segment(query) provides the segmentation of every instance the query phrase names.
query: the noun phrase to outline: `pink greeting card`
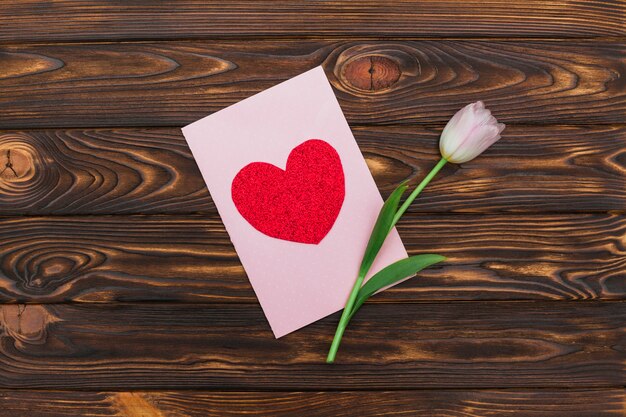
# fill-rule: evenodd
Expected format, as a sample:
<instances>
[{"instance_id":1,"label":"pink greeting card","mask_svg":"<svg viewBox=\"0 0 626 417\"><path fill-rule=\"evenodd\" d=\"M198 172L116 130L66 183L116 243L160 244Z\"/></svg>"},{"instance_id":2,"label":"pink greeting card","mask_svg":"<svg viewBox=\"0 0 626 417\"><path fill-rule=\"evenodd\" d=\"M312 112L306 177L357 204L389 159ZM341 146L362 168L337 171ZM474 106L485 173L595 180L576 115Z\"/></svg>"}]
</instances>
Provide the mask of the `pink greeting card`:
<instances>
[{"instance_id":1,"label":"pink greeting card","mask_svg":"<svg viewBox=\"0 0 626 417\"><path fill-rule=\"evenodd\" d=\"M275 336L280 337L342 309L354 284L365 247L383 201L322 68L318 67L184 127L183 132ZM370 276L389 264L408 256L399 236L393 229L371 269Z\"/></svg>"}]
</instances>

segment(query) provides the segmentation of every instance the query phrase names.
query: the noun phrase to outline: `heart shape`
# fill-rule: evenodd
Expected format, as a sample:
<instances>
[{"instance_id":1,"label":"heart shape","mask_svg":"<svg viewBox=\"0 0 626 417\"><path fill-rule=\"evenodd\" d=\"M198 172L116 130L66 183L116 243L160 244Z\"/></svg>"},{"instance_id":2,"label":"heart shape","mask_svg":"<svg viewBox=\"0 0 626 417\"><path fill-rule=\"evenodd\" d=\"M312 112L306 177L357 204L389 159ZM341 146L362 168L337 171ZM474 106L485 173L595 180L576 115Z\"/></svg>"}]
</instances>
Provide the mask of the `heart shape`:
<instances>
[{"instance_id":1,"label":"heart shape","mask_svg":"<svg viewBox=\"0 0 626 417\"><path fill-rule=\"evenodd\" d=\"M263 162L250 163L240 170L233 180L231 190L233 202L242 216L257 230L266 235L283 240L317 245L328 233L336 221L345 197L345 182L342 164L337 151L328 143L319 139L312 139L304 142L291 151L284 170L274 165Z\"/></svg>"}]
</instances>

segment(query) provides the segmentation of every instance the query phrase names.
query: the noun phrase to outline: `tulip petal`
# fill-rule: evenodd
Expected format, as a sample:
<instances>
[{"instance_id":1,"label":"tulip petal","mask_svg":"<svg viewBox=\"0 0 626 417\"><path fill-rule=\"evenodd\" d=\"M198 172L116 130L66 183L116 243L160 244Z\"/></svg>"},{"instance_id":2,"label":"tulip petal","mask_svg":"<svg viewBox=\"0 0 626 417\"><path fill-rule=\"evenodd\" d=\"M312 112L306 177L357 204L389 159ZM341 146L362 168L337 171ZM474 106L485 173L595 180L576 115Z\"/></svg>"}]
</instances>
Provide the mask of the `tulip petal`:
<instances>
[{"instance_id":1,"label":"tulip petal","mask_svg":"<svg viewBox=\"0 0 626 417\"><path fill-rule=\"evenodd\" d=\"M497 119L491 114L490 110L486 109L482 101L478 101L470 104L458 111L447 124L442 133L440 141L440 151L443 157L447 160L454 163L463 163L475 158L500 138L500 133L504 130L505 125L497 122Z\"/></svg>"}]
</instances>

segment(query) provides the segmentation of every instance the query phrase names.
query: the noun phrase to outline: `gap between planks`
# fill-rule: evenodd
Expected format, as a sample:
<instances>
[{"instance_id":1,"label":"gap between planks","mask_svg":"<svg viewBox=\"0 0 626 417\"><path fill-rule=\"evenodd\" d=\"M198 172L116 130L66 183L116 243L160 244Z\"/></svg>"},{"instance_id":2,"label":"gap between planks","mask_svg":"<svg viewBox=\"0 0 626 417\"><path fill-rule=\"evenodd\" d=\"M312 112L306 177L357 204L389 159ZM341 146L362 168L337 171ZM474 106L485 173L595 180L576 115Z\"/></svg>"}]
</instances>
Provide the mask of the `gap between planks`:
<instances>
[{"instance_id":1,"label":"gap between planks","mask_svg":"<svg viewBox=\"0 0 626 417\"><path fill-rule=\"evenodd\" d=\"M425 41L496 42L568 42L593 43L597 42L612 43L626 43L626 36L616 36L608 37L604 36L568 37L504 37L500 36L490 37L480 37L470 36L466 37L452 36L439 37L382 35L378 36L345 36L341 35L329 36L263 36L259 37L252 35L248 37L222 37L216 36L206 37L154 38L125 38L106 40L93 39L69 40L46 42L30 40L24 41L0 41L0 47L23 46L62 46L134 44L183 43L208 42L215 41L227 43L233 43L253 41L260 43L272 43L278 41L314 41L355 42L363 41L370 42L413 41L417 42Z\"/></svg>"}]
</instances>

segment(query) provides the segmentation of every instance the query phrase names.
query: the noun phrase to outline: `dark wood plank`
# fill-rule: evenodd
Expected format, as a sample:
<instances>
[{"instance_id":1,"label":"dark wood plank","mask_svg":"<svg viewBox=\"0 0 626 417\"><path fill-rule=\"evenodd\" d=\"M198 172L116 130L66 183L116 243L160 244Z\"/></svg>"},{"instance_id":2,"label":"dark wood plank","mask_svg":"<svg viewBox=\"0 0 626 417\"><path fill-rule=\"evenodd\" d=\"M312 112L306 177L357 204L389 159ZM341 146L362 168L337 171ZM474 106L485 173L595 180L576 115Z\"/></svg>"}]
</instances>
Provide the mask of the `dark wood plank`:
<instances>
[{"instance_id":1,"label":"dark wood plank","mask_svg":"<svg viewBox=\"0 0 626 417\"><path fill-rule=\"evenodd\" d=\"M152 129L36 130L21 132L0 132L0 215L94 214L156 214L217 213L180 129ZM411 209L415 212L460 212L483 213L506 212L590 212L623 211L626 207L626 159L622 157L626 142L626 128L621 126L585 127L558 126L509 126L503 138L480 158L462 166L449 165L427 189ZM442 128L408 127L358 127L353 130L381 192L385 197L403 180L416 184L438 159L438 138Z\"/></svg>"},{"instance_id":2,"label":"dark wood plank","mask_svg":"<svg viewBox=\"0 0 626 417\"><path fill-rule=\"evenodd\" d=\"M257 303L239 260L219 219L188 216L115 216L109 217L7 218L0 220L0 302L58 302L67 300L90 302L156 300L199 302L206 301ZM607 300L624 299L626 294L625 253L626 218L616 215L482 215L416 215L400 221L399 231L410 254L439 253L449 257L448 262L424 271L418 277L373 298L373 302L488 299L505 300L534 299L574 300L603 299Z\"/></svg>"},{"instance_id":3,"label":"dark wood plank","mask_svg":"<svg viewBox=\"0 0 626 417\"><path fill-rule=\"evenodd\" d=\"M355 124L444 123L461 107L472 101L483 99L500 120L507 123L623 123L626 115L626 77L624 65L625 49L622 43L591 42L419 41L378 42L374 41L337 42L324 41L224 42L196 42L7 46L0 48L0 63L4 73L0 80L0 128L139 126L181 126L238 101L320 64L325 67L349 121Z\"/></svg>"},{"instance_id":4,"label":"dark wood plank","mask_svg":"<svg viewBox=\"0 0 626 417\"><path fill-rule=\"evenodd\" d=\"M278 340L274 339L258 305L190 304L110 304L4 305L0 307L3 333L0 337L0 388L125 390L132 389L264 389L301 390L455 388L555 388L578 387L597 388L622 387L626 381L626 370L623 362L626 352L626 302L534 302L502 303L460 302L431 304L376 304L365 306L353 320L346 334L335 366L323 363L338 319L336 314Z\"/></svg>"},{"instance_id":5,"label":"dark wood plank","mask_svg":"<svg viewBox=\"0 0 626 417\"><path fill-rule=\"evenodd\" d=\"M203 417L258 416L289 417L300 415L311 417L347 417L351 416L374 417L400 415L418 415L442 417L484 417L488 415L524 417L550 416L555 417L623 417L623 403L626 399L626 391L618 389L596 390L586 389L563 390L546 389L542 390L477 390L471 391L449 390L349 392L218 392L196 391L85 392L75 391L0 391L0 417L90 417L94 416L141 417Z\"/></svg>"},{"instance_id":6,"label":"dark wood plank","mask_svg":"<svg viewBox=\"0 0 626 417\"><path fill-rule=\"evenodd\" d=\"M95 130L69 130L65 131L39 130L24 132L0 132L0 214L57 214L192 213L196 212L217 213L207 189L180 129L99 129ZM623 136L626 142L626 128Z\"/></svg>"},{"instance_id":7,"label":"dark wood plank","mask_svg":"<svg viewBox=\"0 0 626 417\"><path fill-rule=\"evenodd\" d=\"M147 0L128 2L97 2L74 0L5 0L0 11L0 41L101 40L156 39L214 37L323 36L378 36L385 35L408 36L545 36L568 37L595 36L622 36L626 34L624 20L626 5L623 1L570 1L546 2L538 0L494 1L487 2L450 0L436 1L405 0L388 3L366 0L356 3L348 0L336 1L308 1L282 0L211 2L199 0L187 0L164 4Z\"/></svg>"}]
</instances>

